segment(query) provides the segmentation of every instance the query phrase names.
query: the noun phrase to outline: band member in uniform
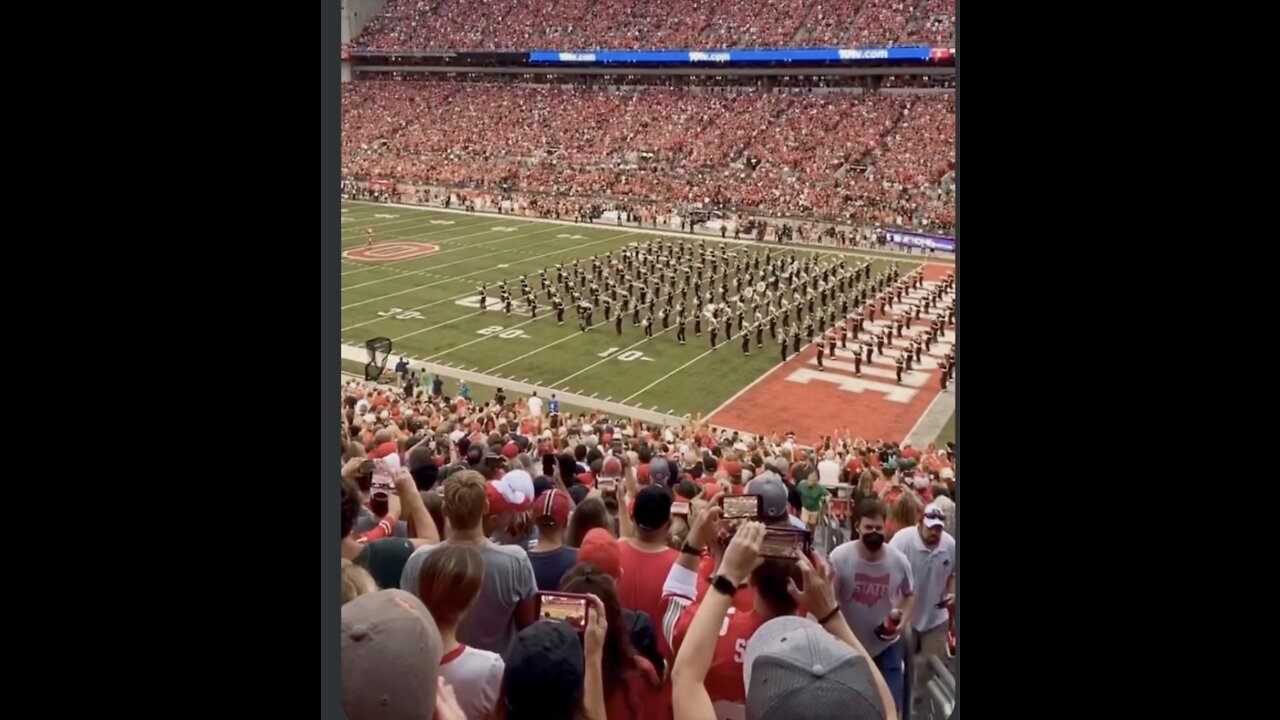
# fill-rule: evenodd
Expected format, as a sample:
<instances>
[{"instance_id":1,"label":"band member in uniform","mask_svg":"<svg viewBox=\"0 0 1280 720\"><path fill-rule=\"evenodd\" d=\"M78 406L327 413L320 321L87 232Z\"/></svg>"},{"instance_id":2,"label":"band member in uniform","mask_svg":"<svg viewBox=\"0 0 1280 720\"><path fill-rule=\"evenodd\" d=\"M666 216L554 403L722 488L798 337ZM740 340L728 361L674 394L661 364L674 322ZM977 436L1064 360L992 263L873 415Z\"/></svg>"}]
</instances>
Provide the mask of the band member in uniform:
<instances>
[{"instance_id":1,"label":"band member in uniform","mask_svg":"<svg viewBox=\"0 0 1280 720\"><path fill-rule=\"evenodd\" d=\"M918 335L912 340L912 349L914 353L917 366L922 362L922 355L923 345Z\"/></svg>"},{"instance_id":2,"label":"band member in uniform","mask_svg":"<svg viewBox=\"0 0 1280 720\"><path fill-rule=\"evenodd\" d=\"M725 326L726 341L733 339L733 319L728 310L726 308L724 320Z\"/></svg>"},{"instance_id":3,"label":"band member in uniform","mask_svg":"<svg viewBox=\"0 0 1280 720\"><path fill-rule=\"evenodd\" d=\"M374 232L372 228L366 228L365 231L366 249L371 248L373 245Z\"/></svg>"},{"instance_id":4,"label":"band member in uniform","mask_svg":"<svg viewBox=\"0 0 1280 720\"><path fill-rule=\"evenodd\" d=\"M756 335L756 346L758 350L762 346L763 334L764 330L763 323L757 320L754 324Z\"/></svg>"},{"instance_id":5,"label":"band member in uniform","mask_svg":"<svg viewBox=\"0 0 1280 720\"><path fill-rule=\"evenodd\" d=\"M678 342L682 345L686 344L686 319L682 310L678 316L677 323L678 328L677 337Z\"/></svg>"},{"instance_id":6,"label":"band member in uniform","mask_svg":"<svg viewBox=\"0 0 1280 720\"><path fill-rule=\"evenodd\" d=\"M504 293L503 298L504 308L504 312L509 315L512 311L512 302L511 297L509 293Z\"/></svg>"},{"instance_id":7,"label":"band member in uniform","mask_svg":"<svg viewBox=\"0 0 1280 720\"><path fill-rule=\"evenodd\" d=\"M611 301L607 296L603 300L603 308L605 317L607 323L612 319L611 314L612 306Z\"/></svg>"},{"instance_id":8,"label":"band member in uniform","mask_svg":"<svg viewBox=\"0 0 1280 720\"><path fill-rule=\"evenodd\" d=\"M552 298L553 307L556 313L557 321L559 325L563 325L564 309L564 304L562 299L557 295Z\"/></svg>"},{"instance_id":9,"label":"band member in uniform","mask_svg":"<svg viewBox=\"0 0 1280 720\"><path fill-rule=\"evenodd\" d=\"M662 323L662 327L665 332L669 328L669 317L672 309L668 306L664 306L661 312Z\"/></svg>"},{"instance_id":10,"label":"band member in uniform","mask_svg":"<svg viewBox=\"0 0 1280 720\"><path fill-rule=\"evenodd\" d=\"M944 337L945 333L938 319L936 317L930 322L930 327L932 332L936 338Z\"/></svg>"},{"instance_id":11,"label":"band member in uniform","mask_svg":"<svg viewBox=\"0 0 1280 720\"><path fill-rule=\"evenodd\" d=\"M636 302L633 308L633 313L632 317L633 327L639 325L641 321L640 314L641 302Z\"/></svg>"},{"instance_id":12,"label":"band member in uniform","mask_svg":"<svg viewBox=\"0 0 1280 720\"><path fill-rule=\"evenodd\" d=\"M949 374L951 367L946 358L944 358L939 362L939 367L941 371L940 376L940 386L942 391L946 391L947 389Z\"/></svg>"},{"instance_id":13,"label":"band member in uniform","mask_svg":"<svg viewBox=\"0 0 1280 720\"><path fill-rule=\"evenodd\" d=\"M527 301L531 314L531 319L536 319L537 303L536 296L530 293L527 297Z\"/></svg>"},{"instance_id":14,"label":"band member in uniform","mask_svg":"<svg viewBox=\"0 0 1280 720\"><path fill-rule=\"evenodd\" d=\"M828 351L827 353L830 358L834 358L835 352L835 348L836 340L835 335L830 333L826 336L828 347Z\"/></svg>"},{"instance_id":15,"label":"band member in uniform","mask_svg":"<svg viewBox=\"0 0 1280 720\"><path fill-rule=\"evenodd\" d=\"M814 323L811 317L806 324L804 338L811 340L814 336Z\"/></svg>"},{"instance_id":16,"label":"band member in uniform","mask_svg":"<svg viewBox=\"0 0 1280 720\"><path fill-rule=\"evenodd\" d=\"M482 285L479 289L479 306L481 310L485 310L487 305L487 295L485 287Z\"/></svg>"},{"instance_id":17,"label":"band member in uniform","mask_svg":"<svg viewBox=\"0 0 1280 720\"><path fill-rule=\"evenodd\" d=\"M709 323L710 343L713 350L716 346L716 342L718 334L719 324L713 319Z\"/></svg>"},{"instance_id":18,"label":"band member in uniform","mask_svg":"<svg viewBox=\"0 0 1280 720\"><path fill-rule=\"evenodd\" d=\"M615 316L615 329L617 334L621 336L624 313L620 311Z\"/></svg>"},{"instance_id":19,"label":"band member in uniform","mask_svg":"<svg viewBox=\"0 0 1280 720\"><path fill-rule=\"evenodd\" d=\"M901 384L902 380L902 375L904 370L905 360L902 354L899 354L895 360L897 384Z\"/></svg>"},{"instance_id":20,"label":"band member in uniform","mask_svg":"<svg viewBox=\"0 0 1280 720\"><path fill-rule=\"evenodd\" d=\"M702 314L695 311L694 314L695 336L701 337L702 333Z\"/></svg>"},{"instance_id":21,"label":"band member in uniform","mask_svg":"<svg viewBox=\"0 0 1280 720\"><path fill-rule=\"evenodd\" d=\"M825 369L823 365L823 355L824 349L820 338L814 342L817 347L817 364L819 370L825 372Z\"/></svg>"},{"instance_id":22,"label":"band member in uniform","mask_svg":"<svg viewBox=\"0 0 1280 720\"><path fill-rule=\"evenodd\" d=\"M905 359L905 368L906 372L911 372L913 367L913 354L909 346L900 353Z\"/></svg>"},{"instance_id":23,"label":"band member in uniform","mask_svg":"<svg viewBox=\"0 0 1280 720\"><path fill-rule=\"evenodd\" d=\"M883 357L884 338L882 334L875 334L875 346L876 354Z\"/></svg>"},{"instance_id":24,"label":"band member in uniform","mask_svg":"<svg viewBox=\"0 0 1280 720\"><path fill-rule=\"evenodd\" d=\"M792 327L792 335L793 353L797 354L800 352L801 338L799 326L798 323Z\"/></svg>"},{"instance_id":25,"label":"band member in uniform","mask_svg":"<svg viewBox=\"0 0 1280 720\"><path fill-rule=\"evenodd\" d=\"M777 335L776 331L777 327L777 314L771 314L769 320L769 331L771 339L777 339Z\"/></svg>"},{"instance_id":26,"label":"band member in uniform","mask_svg":"<svg viewBox=\"0 0 1280 720\"><path fill-rule=\"evenodd\" d=\"M653 316L647 313L644 319L644 333L647 338L653 338L653 333L652 327L653 325Z\"/></svg>"},{"instance_id":27,"label":"band member in uniform","mask_svg":"<svg viewBox=\"0 0 1280 720\"><path fill-rule=\"evenodd\" d=\"M742 340L742 350L745 357L750 355L749 349L750 349L750 333L745 331L740 333Z\"/></svg>"},{"instance_id":28,"label":"band member in uniform","mask_svg":"<svg viewBox=\"0 0 1280 720\"><path fill-rule=\"evenodd\" d=\"M787 350L788 346L787 339L785 335L779 335L777 338L780 346L781 354L781 359L784 363L787 358Z\"/></svg>"},{"instance_id":29,"label":"band member in uniform","mask_svg":"<svg viewBox=\"0 0 1280 720\"><path fill-rule=\"evenodd\" d=\"M840 341L841 349L848 349L847 342L848 329L847 326L843 324L839 326L839 337Z\"/></svg>"},{"instance_id":30,"label":"band member in uniform","mask_svg":"<svg viewBox=\"0 0 1280 720\"><path fill-rule=\"evenodd\" d=\"M855 377L860 377L861 375L862 353L855 351L853 355L853 359L855 368Z\"/></svg>"}]
</instances>

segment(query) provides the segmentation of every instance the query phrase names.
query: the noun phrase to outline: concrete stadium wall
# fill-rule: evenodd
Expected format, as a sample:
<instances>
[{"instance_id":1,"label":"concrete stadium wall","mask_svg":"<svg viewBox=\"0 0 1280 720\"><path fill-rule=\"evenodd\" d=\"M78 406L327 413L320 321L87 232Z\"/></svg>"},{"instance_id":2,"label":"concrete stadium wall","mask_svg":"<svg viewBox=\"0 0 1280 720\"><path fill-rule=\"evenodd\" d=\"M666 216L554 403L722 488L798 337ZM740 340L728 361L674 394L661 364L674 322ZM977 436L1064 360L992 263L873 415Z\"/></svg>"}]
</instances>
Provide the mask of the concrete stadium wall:
<instances>
[{"instance_id":1,"label":"concrete stadium wall","mask_svg":"<svg viewBox=\"0 0 1280 720\"><path fill-rule=\"evenodd\" d=\"M370 19L379 13L386 4L386 0L342 0L342 10L341 35L343 44L348 43L354 38L358 36Z\"/></svg>"}]
</instances>

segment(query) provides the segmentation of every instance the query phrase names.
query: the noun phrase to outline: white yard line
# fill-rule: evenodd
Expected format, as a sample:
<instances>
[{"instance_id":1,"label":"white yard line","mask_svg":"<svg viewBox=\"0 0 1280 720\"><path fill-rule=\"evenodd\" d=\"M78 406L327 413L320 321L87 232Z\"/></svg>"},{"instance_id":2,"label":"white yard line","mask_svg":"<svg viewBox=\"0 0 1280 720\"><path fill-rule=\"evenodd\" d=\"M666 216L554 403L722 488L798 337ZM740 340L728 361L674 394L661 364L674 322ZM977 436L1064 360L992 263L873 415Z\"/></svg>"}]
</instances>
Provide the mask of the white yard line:
<instances>
[{"instance_id":1,"label":"white yard line","mask_svg":"<svg viewBox=\"0 0 1280 720\"><path fill-rule=\"evenodd\" d=\"M835 247L757 242L753 240L735 240L731 237L722 239L709 234L689 233L650 227L637 227L637 232L666 236L785 250L893 261L905 261L919 264L932 263L948 266L954 265L954 257L938 256L932 257L888 251L869 251L840 249ZM492 217L511 218L525 222L546 223L572 227L595 228L628 228L632 225L610 225L603 223L577 223L570 221L482 212L471 212L449 208L392 203L375 203L368 201L345 200L346 203L431 212L470 215L484 214Z\"/></svg>"},{"instance_id":2,"label":"white yard line","mask_svg":"<svg viewBox=\"0 0 1280 720\"><path fill-rule=\"evenodd\" d=\"M447 280L418 286L386 295L342 306L342 310L400 295L459 279L469 277L493 270L494 268L490 267ZM519 262L525 262L564 253L602 243L614 241L635 233L630 231L616 236L577 246L576 248L564 248L549 252L522 258ZM437 270L441 268L504 253L506 251L499 251L433 267L431 270ZM345 290L363 286L357 285L342 289ZM424 305L408 309L420 309Z\"/></svg>"},{"instance_id":3,"label":"white yard line","mask_svg":"<svg viewBox=\"0 0 1280 720\"><path fill-rule=\"evenodd\" d=\"M428 258L434 258L447 253L459 250L485 246L511 239L529 237L545 230L538 230L528 233L522 233L491 241L469 244L463 248L451 248L428 255L421 255L401 260L386 261L375 263L363 263L356 259L344 258L344 260L362 265L361 269L343 272L342 277L370 270L389 268L399 262L406 262ZM453 237L433 237L430 232L425 232L389 238L386 242L428 242L439 246L472 237L490 234L493 230L486 229ZM470 228L482 223L477 223L438 232L443 233ZM362 247L358 245L345 247L343 253ZM410 271L410 275L416 271Z\"/></svg>"},{"instance_id":4,"label":"white yard line","mask_svg":"<svg viewBox=\"0 0 1280 720\"><path fill-rule=\"evenodd\" d=\"M649 411L615 402L603 401L584 395L508 379L451 366L415 359L410 365L415 369L423 368L431 372L476 383L493 386L528 395L536 391L542 397L548 397L553 393L564 402L587 408L600 409L618 418L634 418L647 422L676 425L688 423L688 418ZM362 364L368 362L365 348L343 344L341 352L343 358Z\"/></svg>"},{"instance_id":5,"label":"white yard line","mask_svg":"<svg viewBox=\"0 0 1280 720\"><path fill-rule=\"evenodd\" d=\"M421 255L405 260L430 258L434 259L450 253L503 244L512 240L528 238L541 233L545 233L549 229L541 229L527 233L523 233L435 252L428 255ZM463 263L473 259L477 259L512 253L512 248L504 248L500 250L447 263L416 271L411 271L405 275L430 273L438 269ZM394 280L398 276L391 276L343 287L341 289L346 290L359 288ZM379 263L376 267L393 265L395 261ZM491 231L486 230L474 234L483 234Z\"/></svg>"}]
</instances>

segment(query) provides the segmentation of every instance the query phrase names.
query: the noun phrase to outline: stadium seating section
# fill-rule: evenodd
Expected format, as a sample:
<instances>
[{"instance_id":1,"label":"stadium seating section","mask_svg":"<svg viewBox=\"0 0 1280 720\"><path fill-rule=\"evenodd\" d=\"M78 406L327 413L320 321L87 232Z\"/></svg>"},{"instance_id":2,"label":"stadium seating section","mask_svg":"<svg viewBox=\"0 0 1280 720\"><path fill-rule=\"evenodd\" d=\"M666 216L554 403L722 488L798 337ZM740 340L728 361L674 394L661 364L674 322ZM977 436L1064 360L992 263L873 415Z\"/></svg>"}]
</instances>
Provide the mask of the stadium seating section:
<instances>
[{"instance_id":1,"label":"stadium seating section","mask_svg":"<svg viewBox=\"0 0 1280 720\"><path fill-rule=\"evenodd\" d=\"M740 0L389 0L384 11L370 22L356 42L357 47L384 50L464 49L468 50L734 48L949 44L954 36L955 0Z\"/></svg>"}]
</instances>

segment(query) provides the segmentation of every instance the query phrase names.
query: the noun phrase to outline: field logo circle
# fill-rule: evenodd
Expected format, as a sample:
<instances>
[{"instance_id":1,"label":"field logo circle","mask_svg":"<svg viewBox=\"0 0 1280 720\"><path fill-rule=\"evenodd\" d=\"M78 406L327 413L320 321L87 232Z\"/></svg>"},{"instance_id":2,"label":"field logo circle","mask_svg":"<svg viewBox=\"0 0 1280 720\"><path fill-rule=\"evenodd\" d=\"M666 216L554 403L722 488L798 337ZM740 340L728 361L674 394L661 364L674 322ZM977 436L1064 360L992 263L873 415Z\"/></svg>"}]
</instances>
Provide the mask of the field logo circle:
<instances>
[{"instance_id":1,"label":"field logo circle","mask_svg":"<svg viewBox=\"0 0 1280 720\"><path fill-rule=\"evenodd\" d=\"M352 249L343 253L343 257L354 260L373 262L401 261L430 254L438 251L438 246L432 244L416 242L396 241L376 244L371 247L361 247Z\"/></svg>"}]
</instances>

